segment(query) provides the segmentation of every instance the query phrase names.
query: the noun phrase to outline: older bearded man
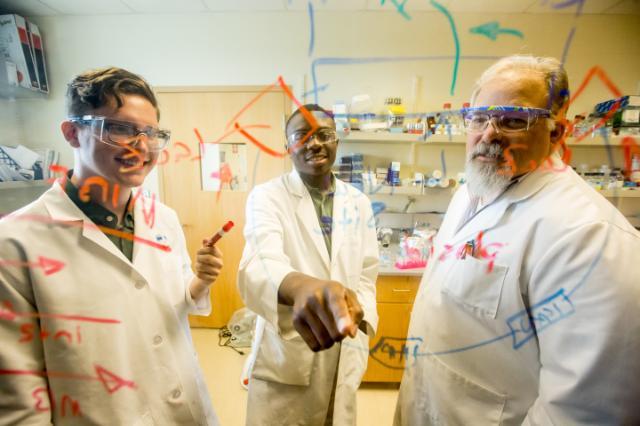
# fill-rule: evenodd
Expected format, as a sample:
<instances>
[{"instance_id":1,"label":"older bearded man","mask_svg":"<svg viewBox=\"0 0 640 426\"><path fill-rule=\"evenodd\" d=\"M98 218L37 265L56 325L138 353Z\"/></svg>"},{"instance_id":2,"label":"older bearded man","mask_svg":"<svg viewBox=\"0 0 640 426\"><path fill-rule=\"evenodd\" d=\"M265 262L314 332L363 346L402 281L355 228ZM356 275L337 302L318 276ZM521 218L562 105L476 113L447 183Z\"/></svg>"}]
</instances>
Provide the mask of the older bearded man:
<instances>
[{"instance_id":1,"label":"older bearded man","mask_svg":"<svg viewBox=\"0 0 640 426\"><path fill-rule=\"evenodd\" d=\"M515 56L502 59L482 74L472 98L472 107L465 111L468 183L455 194L435 242L435 251L426 270L414 306L408 336L423 343L408 361L401 386L395 421L397 425L574 424L639 424L640 418L637 401L640 396L640 284L640 235L611 204L560 161L557 150L564 133L562 119L569 93L566 73L556 59Z\"/></svg>"}]
</instances>

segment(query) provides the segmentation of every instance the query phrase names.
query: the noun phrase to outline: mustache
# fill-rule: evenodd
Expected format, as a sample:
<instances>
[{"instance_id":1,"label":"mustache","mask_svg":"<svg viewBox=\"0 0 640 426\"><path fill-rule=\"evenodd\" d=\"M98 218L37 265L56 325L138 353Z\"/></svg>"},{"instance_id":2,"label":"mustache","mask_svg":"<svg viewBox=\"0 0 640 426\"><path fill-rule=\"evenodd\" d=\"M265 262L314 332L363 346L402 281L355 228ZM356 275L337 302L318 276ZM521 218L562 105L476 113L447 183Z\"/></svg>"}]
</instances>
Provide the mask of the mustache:
<instances>
[{"instance_id":1,"label":"mustache","mask_svg":"<svg viewBox=\"0 0 640 426\"><path fill-rule=\"evenodd\" d=\"M471 153L470 152L469 158L472 160L481 155L486 157L501 158L503 157L504 150L499 144L493 143L485 143L483 142L476 145Z\"/></svg>"}]
</instances>

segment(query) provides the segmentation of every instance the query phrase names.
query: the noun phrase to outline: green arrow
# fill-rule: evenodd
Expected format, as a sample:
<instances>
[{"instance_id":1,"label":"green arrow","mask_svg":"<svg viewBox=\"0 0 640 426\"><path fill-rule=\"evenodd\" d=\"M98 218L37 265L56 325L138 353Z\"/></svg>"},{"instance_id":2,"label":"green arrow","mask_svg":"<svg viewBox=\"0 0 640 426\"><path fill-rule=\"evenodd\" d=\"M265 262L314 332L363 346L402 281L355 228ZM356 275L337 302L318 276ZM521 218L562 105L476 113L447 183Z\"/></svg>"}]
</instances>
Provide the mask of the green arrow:
<instances>
[{"instance_id":1,"label":"green arrow","mask_svg":"<svg viewBox=\"0 0 640 426\"><path fill-rule=\"evenodd\" d=\"M509 28L500 28L500 24L496 21L492 21L472 28L470 30L471 33L483 35L491 39L492 40L496 40L499 34L508 34L523 38L525 37L522 32L518 30Z\"/></svg>"}]
</instances>

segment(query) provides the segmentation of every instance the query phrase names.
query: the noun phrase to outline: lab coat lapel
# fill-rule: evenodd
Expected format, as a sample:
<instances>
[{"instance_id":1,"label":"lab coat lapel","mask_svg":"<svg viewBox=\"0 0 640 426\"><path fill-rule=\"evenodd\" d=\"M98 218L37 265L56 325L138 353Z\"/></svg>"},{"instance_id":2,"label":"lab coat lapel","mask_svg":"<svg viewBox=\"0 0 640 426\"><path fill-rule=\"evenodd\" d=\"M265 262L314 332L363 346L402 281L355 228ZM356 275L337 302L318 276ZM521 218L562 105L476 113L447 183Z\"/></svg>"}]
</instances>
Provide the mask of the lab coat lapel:
<instances>
[{"instance_id":1,"label":"lab coat lapel","mask_svg":"<svg viewBox=\"0 0 640 426\"><path fill-rule=\"evenodd\" d=\"M164 229L162 229L161 222L157 220L156 213L156 205L155 194L151 195L139 188L133 191L131 203L133 203L134 223L134 231L137 241L134 242L132 261L133 265L137 272L151 282L153 274L157 272L151 269L158 267L158 248L138 241L143 240L165 245L168 243L168 237Z\"/></svg>"},{"instance_id":2,"label":"lab coat lapel","mask_svg":"<svg viewBox=\"0 0 640 426\"><path fill-rule=\"evenodd\" d=\"M314 206L311 197L309 193L297 172L294 170L289 175L289 181L291 192L294 196L297 203L295 207L296 217L301 227L301 232L305 233L307 238L311 240L328 275L330 272L330 264L329 255L322 233ZM310 254L309 258L314 258Z\"/></svg>"},{"instance_id":3,"label":"lab coat lapel","mask_svg":"<svg viewBox=\"0 0 640 426\"><path fill-rule=\"evenodd\" d=\"M46 194L44 201L46 207L53 221L61 223L67 222L69 225L80 228L82 237L93 242L106 252L113 256L130 265L129 261L111 241L100 228L87 217L68 197L57 181Z\"/></svg>"},{"instance_id":4,"label":"lab coat lapel","mask_svg":"<svg viewBox=\"0 0 640 426\"><path fill-rule=\"evenodd\" d=\"M459 243L468 241L477 237L480 231L487 232L498 224L502 218L507 208L512 204L512 200L505 198L503 193L499 198L489 205L485 206L465 223L453 236L447 243L455 246ZM465 213L466 206L465 206L457 212L461 215L455 221L461 220L461 216Z\"/></svg>"}]
</instances>

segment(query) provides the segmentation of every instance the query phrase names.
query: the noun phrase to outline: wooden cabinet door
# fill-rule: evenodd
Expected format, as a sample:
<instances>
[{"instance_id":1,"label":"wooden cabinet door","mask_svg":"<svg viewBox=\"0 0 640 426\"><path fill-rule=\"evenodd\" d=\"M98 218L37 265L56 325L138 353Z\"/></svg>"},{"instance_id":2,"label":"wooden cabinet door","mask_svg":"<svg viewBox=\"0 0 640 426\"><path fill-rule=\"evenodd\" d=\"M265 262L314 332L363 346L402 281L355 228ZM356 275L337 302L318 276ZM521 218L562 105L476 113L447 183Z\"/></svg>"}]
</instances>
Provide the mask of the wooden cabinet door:
<instances>
[{"instance_id":1,"label":"wooden cabinet door","mask_svg":"<svg viewBox=\"0 0 640 426\"><path fill-rule=\"evenodd\" d=\"M379 324L376 337L370 341L370 352L367 369L362 381L371 382L400 382L403 372L407 355L411 356L410 347L406 345L406 340L412 306L412 304L402 303L378 303Z\"/></svg>"},{"instance_id":2,"label":"wooden cabinet door","mask_svg":"<svg viewBox=\"0 0 640 426\"><path fill-rule=\"evenodd\" d=\"M249 127L246 131L267 147L280 153L284 151L285 139L283 129L284 116L291 112L291 100L279 89L265 94L247 109L242 111L264 88L260 87L238 87L206 88L166 88L157 90L161 113L161 127L172 130L171 142L161 160L159 171L161 200L176 211L184 231L190 256L192 261L204 238L209 238L229 220L235 221L235 228L217 243L223 254L224 267L220 276L212 288L212 315L208 317L190 317L190 324L194 326L219 328L227 324L233 312L243 306L236 284L238 267L244 245L243 230L245 222L245 206L248 193L254 186L290 170L289 157L279 157L267 154L239 132L233 132L236 121L240 126L261 125L257 127ZM221 142L246 144L248 191L233 191L207 192L202 190L199 141L195 128L205 143L212 143L231 131Z\"/></svg>"},{"instance_id":3,"label":"wooden cabinet door","mask_svg":"<svg viewBox=\"0 0 640 426\"><path fill-rule=\"evenodd\" d=\"M377 334L370 342L370 351L367 370L363 378L364 382L400 382L407 357L413 356L413 351L417 342L411 339L407 339L407 335L413 303L418 289L420 280L420 276L379 276L376 283L377 305L379 320Z\"/></svg>"}]
</instances>

